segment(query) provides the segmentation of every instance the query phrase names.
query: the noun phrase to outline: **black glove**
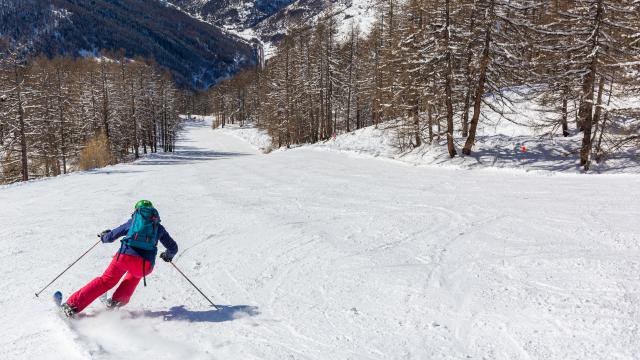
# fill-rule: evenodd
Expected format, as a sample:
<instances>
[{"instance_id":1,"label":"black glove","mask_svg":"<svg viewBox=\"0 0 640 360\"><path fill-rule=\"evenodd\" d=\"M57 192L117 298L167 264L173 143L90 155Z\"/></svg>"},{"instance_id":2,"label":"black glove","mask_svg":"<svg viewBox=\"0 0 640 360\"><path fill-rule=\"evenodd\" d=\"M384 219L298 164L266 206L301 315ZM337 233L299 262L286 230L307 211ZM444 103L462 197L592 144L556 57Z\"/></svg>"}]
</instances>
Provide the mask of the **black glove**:
<instances>
[{"instance_id":1,"label":"black glove","mask_svg":"<svg viewBox=\"0 0 640 360\"><path fill-rule=\"evenodd\" d=\"M104 237L112 231L108 229L106 230L105 230L98 234L97 235L101 240L102 241L104 242Z\"/></svg>"},{"instance_id":2,"label":"black glove","mask_svg":"<svg viewBox=\"0 0 640 360\"><path fill-rule=\"evenodd\" d=\"M166 262L171 262L173 257L170 257L166 252L162 252L159 257Z\"/></svg>"}]
</instances>

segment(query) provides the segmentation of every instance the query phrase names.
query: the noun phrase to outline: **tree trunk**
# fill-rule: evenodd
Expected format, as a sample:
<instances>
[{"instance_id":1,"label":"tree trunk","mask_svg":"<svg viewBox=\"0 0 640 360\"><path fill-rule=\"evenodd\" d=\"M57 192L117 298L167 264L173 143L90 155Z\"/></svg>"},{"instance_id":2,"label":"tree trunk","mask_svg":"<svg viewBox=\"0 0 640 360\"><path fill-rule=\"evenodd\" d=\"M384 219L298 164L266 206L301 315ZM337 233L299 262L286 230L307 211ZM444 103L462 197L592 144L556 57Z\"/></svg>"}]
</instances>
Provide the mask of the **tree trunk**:
<instances>
[{"instance_id":1,"label":"tree trunk","mask_svg":"<svg viewBox=\"0 0 640 360\"><path fill-rule=\"evenodd\" d=\"M24 108L22 102L21 84L19 85L18 96L18 106L19 128L20 137L21 159L21 166L22 180L25 181L29 180L28 167L28 154L25 124L25 119Z\"/></svg>"},{"instance_id":2,"label":"tree trunk","mask_svg":"<svg viewBox=\"0 0 640 360\"><path fill-rule=\"evenodd\" d=\"M605 112L604 118L600 127L600 131L597 142L595 148L595 152L596 162L599 163L603 160L604 156L604 152L602 149L602 144L603 136L609 116L609 112ZM614 79L612 78L610 85L607 106L609 106L611 102Z\"/></svg>"},{"instance_id":3,"label":"tree trunk","mask_svg":"<svg viewBox=\"0 0 640 360\"><path fill-rule=\"evenodd\" d=\"M469 128L469 113L471 101L471 95L473 90L472 67L472 57L473 53L472 48L472 42L469 42L467 49L467 56L466 77L467 85L464 104L462 116L462 136L466 138L468 136ZM470 31L473 31L475 26L475 18L473 14L471 16Z\"/></svg>"},{"instance_id":4,"label":"tree trunk","mask_svg":"<svg viewBox=\"0 0 640 360\"><path fill-rule=\"evenodd\" d=\"M57 97L58 103L58 113L60 125L60 150L62 162L63 169L63 173L66 174L67 172L66 149L65 127L64 114L64 109L62 91L62 76L61 71L58 67L57 71L58 89Z\"/></svg>"},{"instance_id":5,"label":"tree trunk","mask_svg":"<svg viewBox=\"0 0 640 360\"><path fill-rule=\"evenodd\" d=\"M347 109L346 124L346 131L349 132L351 131L350 127L351 115L351 106L352 88L354 56L354 51L355 31L352 23L350 46L349 72L348 79Z\"/></svg>"},{"instance_id":6,"label":"tree trunk","mask_svg":"<svg viewBox=\"0 0 640 360\"><path fill-rule=\"evenodd\" d=\"M101 65L102 91L102 106L101 113L103 130L107 140L107 147L110 153L112 151L109 124L109 98L106 69L106 64L105 66L104 61Z\"/></svg>"},{"instance_id":7,"label":"tree trunk","mask_svg":"<svg viewBox=\"0 0 640 360\"><path fill-rule=\"evenodd\" d=\"M413 111L413 121L414 131L415 143L415 147L419 147L422 145L421 132L420 126L419 111L418 101L417 100L414 108Z\"/></svg>"},{"instance_id":8,"label":"tree trunk","mask_svg":"<svg viewBox=\"0 0 640 360\"><path fill-rule=\"evenodd\" d=\"M480 68L480 73L474 97L474 112L471 120L469 134L462 152L466 155L470 155L473 146L475 142L475 138L480 115L482 100L484 95L486 79L486 74L490 59L491 31L492 22L488 22L488 25L486 29L485 39ZM493 1L492 3L492 7L490 11L493 12Z\"/></svg>"},{"instance_id":9,"label":"tree trunk","mask_svg":"<svg viewBox=\"0 0 640 360\"><path fill-rule=\"evenodd\" d=\"M564 138L565 137L569 136L568 125L568 93L569 91L568 86L565 85L563 88L562 103L562 114L561 122L563 134Z\"/></svg>"},{"instance_id":10,"label":"tree trunk","mask_svg":"<svg viewBox=\"0 0 640 360\"><path fill-rule=\"evenodd\" d=\"M593 126L592 137L589 144L590 150L593 149L592 143L594 143L600 127L600 121L602 110L602 98L604 89L605 81L605 76L600 76L598 87L598 92L594 114L593 119Z\"/></svg>"},{"instance_id":11,"label":"tree trunk","mask_svg":"<svg viewBox=\"0 0 640 360\"><path fill-rule=\"evenodd\" d=\"M23 79L20 75L19 66L16 59L14 63L14 71L17 94L18 115L19 127L20 140L21 158L21 169L22 181L26 181L29 180L28 167L28 152L26 134L25 115L23 103L22 84Z\"/></svg>"},{"instance_id":12,"label":"tree trunk","mask_svg":"<svg viewBox=\"0 0 640 360\"><path fill-rule=\"evenodd\" d=\"M433 141L434 134L433 133L433 126L432 107L428 102L427 107L428 124L429 140L430 145Z\"/></svg>"},{"instance_id":13,"label":"tree trunk","mask_svg":"<svg viewBox=\"0 0 640 360\"><path fill-rule=\"evenodd\" d=\"M450 42L450 0L446 0L446 21L445 40L447 68L446 77L445 91L447 114L447 146L450 158L456 157L457 153L453 140L453 114L452 93L453 71L453 57L451 53Z\"/></svg>"},{"instance_id":14,"label":"tree trunk","mask_svg":"<svg viewBox=\"0 0 640 360\"><path fill-rule=\"evenodd\" d=\"M130 75L131 79L130 80L130 87L131 95L130 93L131 111L131 116L133 124L133 133L134 151L135 159L140 158L139 149L138 128L135 99L134 80L132 75ZM145 152L146 154L146 149Z\"/></svg>"},{"instance_id":15,"label":"tree trunk","mask_svg":"<svg viewBox=\"0 0 640 360\"><path fill-rule=\"evenodd\" d=\"M591 62L589 71L584 79L582 90L584 97L580 107L580 122L583 129L583 139L580 154L580 164L584 167L584 171L588 171L590 166L590 156L592 145L593 112L594 98L594 85L598 70L598 53L596 51ZM600 26L602 22L603 0L599 0L597 6L596 21L593 38L592 49L596 50L599 45Z\"/></svg>"},{"instance_id":16,"label":"tree trunk","mask_svg":"<svg viewBox=\"0 0 640 360\"><path fill-rule=\"evenodd\" d=\"M593 118L593 98L594 96L593 87L595 80L595 64L593 64L592 69L585 77L583 84L583 91L585 95L584 101L582 102L580 112L582 116L580 120L583 130L583 139L580 154L580 162L581 166L584 166L585 171L589 171L589 157L591 150L591 141Z\"/></svg>"}]
</instances>

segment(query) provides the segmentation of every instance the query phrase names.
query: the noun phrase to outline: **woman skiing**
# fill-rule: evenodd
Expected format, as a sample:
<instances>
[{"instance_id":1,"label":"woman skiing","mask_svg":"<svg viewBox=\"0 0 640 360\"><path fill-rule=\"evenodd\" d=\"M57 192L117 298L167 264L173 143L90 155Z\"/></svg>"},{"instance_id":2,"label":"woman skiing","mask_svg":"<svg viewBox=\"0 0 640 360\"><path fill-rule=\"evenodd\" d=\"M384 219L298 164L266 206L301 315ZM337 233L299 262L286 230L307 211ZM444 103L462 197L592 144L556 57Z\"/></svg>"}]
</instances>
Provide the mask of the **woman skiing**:
<instances>
[{"instance_id":1,"label":"woman skiing","mask_svg":"<svg viewBox=\"0 0 640 360\"><path fill-rule=\"evenodd\" d=\"M150 201L142 200L136 203L134 212L128 221L113 230L106 230L98 235L103 243L110 243L123 236L120 248L103 274L90 282L70 296L61 307L66 317L71 317L82 311L96 299L114 287L124 275L124 279L113 294L112 298L106 301L109 308L121 307L127 304L141 279L143 279L146 287L146 276L152 272L157 252L157 241L161 243L167 249L160 254L160 258L167 262L171 262L178 250L178 246L161 224L159 214Z\"/></svg>"}]
</instances>

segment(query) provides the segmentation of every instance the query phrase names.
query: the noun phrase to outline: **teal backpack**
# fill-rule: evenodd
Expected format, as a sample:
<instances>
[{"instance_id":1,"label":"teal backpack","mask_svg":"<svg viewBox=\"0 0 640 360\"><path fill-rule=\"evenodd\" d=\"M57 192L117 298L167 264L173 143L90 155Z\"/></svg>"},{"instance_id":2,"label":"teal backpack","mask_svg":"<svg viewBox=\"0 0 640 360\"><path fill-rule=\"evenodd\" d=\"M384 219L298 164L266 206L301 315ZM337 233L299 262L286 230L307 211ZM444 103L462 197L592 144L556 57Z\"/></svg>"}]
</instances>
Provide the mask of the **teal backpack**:
<instances>
[{"instance_id":1,"label":"teal backpack","mask_svg":"<svg viewBox=\"0 0 640 360\"><path fill-rule=\"evenodd\" d=\"M160 222L160 217L158 211L152 207L141 207L136 209L132 216L132 223L125 238L122 240L125 245L144 250L156 250L158 239L158 230Z\"/></svg>"}]
</instances>

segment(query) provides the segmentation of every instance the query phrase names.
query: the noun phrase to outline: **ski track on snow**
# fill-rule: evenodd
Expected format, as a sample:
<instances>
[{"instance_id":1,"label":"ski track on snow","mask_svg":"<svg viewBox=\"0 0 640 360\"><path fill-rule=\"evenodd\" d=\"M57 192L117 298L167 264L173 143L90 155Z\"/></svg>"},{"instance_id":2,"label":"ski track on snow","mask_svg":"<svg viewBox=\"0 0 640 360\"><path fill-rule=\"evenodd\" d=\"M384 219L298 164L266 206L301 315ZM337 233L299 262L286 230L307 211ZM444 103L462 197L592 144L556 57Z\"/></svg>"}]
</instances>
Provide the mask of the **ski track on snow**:
<instances>
[{"instance_id":1,"label":"ski track on snow","mask_svg":"<svg viewBox=\"0 0 640 360\"><path fill-rule=\"evenodd\" d=\"M168 359L631 359L640 357L640 245L637 232L637 215L640 209L640 176L551 176L510 172L423 168L336 153L301 149L264 154L227 132L211 129L209 123L189 122L174 154L150 154L137 162L0 188L0 255L4 259L0 289L1 317L0 358L95 359L147 358ZM48 297L58 288L68 295L104 270L119 245L99 245L38 299L32 295L93 243L96 233L126 220L136 199L149 198L158 207L164 224L182 249L174 262L223 309L216 313L173 268L159 260L145 288L141 284L129 305L117 312L105 312L96 301L83 316L68 325L58 317Z\"/></svg>"}]
</instances>

